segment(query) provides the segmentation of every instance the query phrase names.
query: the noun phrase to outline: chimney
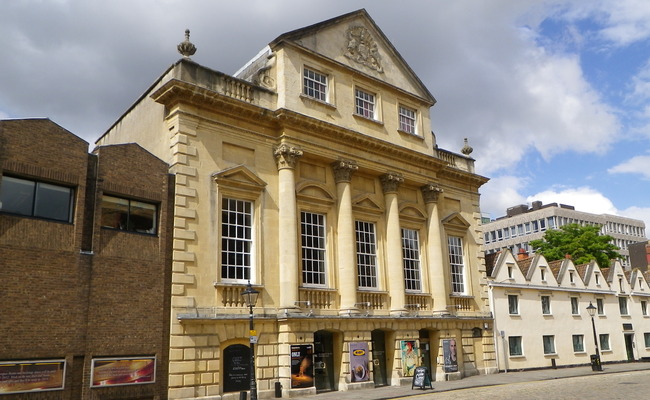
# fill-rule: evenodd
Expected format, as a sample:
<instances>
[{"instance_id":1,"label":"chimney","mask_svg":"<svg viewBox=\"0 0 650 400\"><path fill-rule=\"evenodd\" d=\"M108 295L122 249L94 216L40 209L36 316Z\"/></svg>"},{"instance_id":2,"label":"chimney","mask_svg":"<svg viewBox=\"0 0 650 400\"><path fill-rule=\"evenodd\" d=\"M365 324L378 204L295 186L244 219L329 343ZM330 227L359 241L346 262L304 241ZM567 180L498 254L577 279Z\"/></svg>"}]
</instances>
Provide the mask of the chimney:
<instances>
[{"instance_id":1,"label":"chimney","mask_svg":"<svg viewBox=\"0 0 650 400\"><path fill-rule=\"evenodd\" d=\"M518 253L517 256L517 260L520 260L518 261L524 260L528 258L528 253L524 248L520 248Z\"/></svg>"},{"instance_id":2,"label":"chimney","mask_svg":"<svg viewBox=\"0 0 650 400\"><path fill-rule=\"evenodd\" d=\"M542 202L540 201L533 201L532 204L532 210L538 210L542 208Z\"/></svg>"},{"instance_id":3,"label":"chimney","mask_svg":"<svg viewBox=\"0 0 650 400\"><path fill-rule=\"evenodd\" d=\"M572 259L572 256L569 254L565 254L565 259Z\"/></svg>"}]
</instances>

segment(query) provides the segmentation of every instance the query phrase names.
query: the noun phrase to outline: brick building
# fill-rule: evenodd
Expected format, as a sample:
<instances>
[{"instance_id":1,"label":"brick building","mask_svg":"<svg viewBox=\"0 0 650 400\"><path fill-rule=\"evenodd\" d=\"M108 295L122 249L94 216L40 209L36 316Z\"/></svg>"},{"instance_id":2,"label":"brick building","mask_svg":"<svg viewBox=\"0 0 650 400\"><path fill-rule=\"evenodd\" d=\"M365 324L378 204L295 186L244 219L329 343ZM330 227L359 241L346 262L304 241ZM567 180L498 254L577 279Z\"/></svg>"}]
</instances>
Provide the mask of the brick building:
<instances>
[{"instance_id":1,"label":"brick building","mask_svg":"<svg viewBox=\"0 0 650 400\"><path fill-rule=\"evenodd\" d=\"M88 155L88 143L47 119L0 120L0 263L3 274L0 309L0 391L5 399L161 399L167 397L171 260L171 225L174 182L166 164L136 144L101 146Z\"/></svg>"}]
</instances>

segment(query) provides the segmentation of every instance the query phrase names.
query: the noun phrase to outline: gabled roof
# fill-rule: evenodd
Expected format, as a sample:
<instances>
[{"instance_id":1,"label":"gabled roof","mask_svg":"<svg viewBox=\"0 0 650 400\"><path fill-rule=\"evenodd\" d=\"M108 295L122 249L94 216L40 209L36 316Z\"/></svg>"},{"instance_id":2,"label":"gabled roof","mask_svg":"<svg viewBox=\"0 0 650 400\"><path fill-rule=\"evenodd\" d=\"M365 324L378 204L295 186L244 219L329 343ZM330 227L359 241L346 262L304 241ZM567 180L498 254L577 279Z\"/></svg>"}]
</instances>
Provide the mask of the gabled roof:
<instances>
[{"instance_id":1,"label":"gabled roof","mask_svg":"<svg viewBox=\"0 0 650 400\"><path fill-rule=\"evenodd\" d=\"M533 257L528 257L528 258L521 260L517 259L517 264L523 275L529 280L528 273L533 261Z\"/></svg>"},{"instance_id":2,"label":"gabled roof","mask_svg":"<svg viewBox=\"0 0 650 400\"><path fill-rule=\"evenodd\" d=\"M352 66L359 71L377 79L377 72L383 72L383 81L396 87L403 86L390 81L390 72L399 71L407 76L413 87L418 92L413 94L433 105L437 101L370 16L364 8L331 19L285 33L279 36L268 45L272 50L286 43L290 43L309 52L323 56L340 64ZM340 44L327 40L327 45L323 45L323 40L316 40L322 32L351 23L355 25L349 27L346 35L343 31L339 38ZM394 68L388 64L394 64Z\"/></svg>"}]
</instances>

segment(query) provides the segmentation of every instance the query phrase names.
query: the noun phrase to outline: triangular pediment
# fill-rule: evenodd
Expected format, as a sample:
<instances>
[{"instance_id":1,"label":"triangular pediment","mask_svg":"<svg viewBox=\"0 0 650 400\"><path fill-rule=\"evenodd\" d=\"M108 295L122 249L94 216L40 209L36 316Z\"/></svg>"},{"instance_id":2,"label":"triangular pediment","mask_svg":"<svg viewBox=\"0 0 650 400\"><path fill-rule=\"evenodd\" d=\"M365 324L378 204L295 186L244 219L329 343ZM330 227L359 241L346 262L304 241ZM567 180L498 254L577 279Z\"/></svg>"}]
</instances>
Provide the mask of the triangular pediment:
<instances>
[{"instance_id":1,"label":"triangular pediment","mask_svg":"<svg viewBox=\"0 0 650 400\"><path fill-rule=\"evenodd\" d=\"M383 211L382 207L372 198L368 194L364 194L353 199L353 206L362 209L366 211L379 213Z\"/></svg>"},{"instance_id":2,"label":"triangular pediment","mask_svg":"<svg viewBox=\"0 0 650 400\"><path fill-rule=\"evenodd\" d=\"M332 204L337 200L333 193L331 193L325 185L310 181L306 181L299 184L296 189L296 192L299 199L314 202L326 204Z\"/></svg>"},{"instance_id":3,"label":"triangular pediment","mask_svg":"<svg viewBox=\"0 0 650 400\"><path fill-rule=\"evenodd\" d=\"M442 220L442 222L446 229L465 230L469 228L471 224L464 218L460 214L456 212L451 214Z\"/></svg>"},{"instance_id":4,"label":"triangular pediment","mask_svg":"<svg viewBox=\"0 0 650 400\"><path fill-rule=\"evenodd\" d=\"M436 101L428 90L365 10L361 9L329 20L283 34L269 44L271 49L276 49L286 44L292 45L303 49L312 54L326 58L388 84L406 91L433 105Z\"/></svg>"},{"instance_id":5,"label":"triangular pediment","mask_svg":"<svg viewBox=\"0 0 650 400\"><path fill-rule=\"evenodd\" d=\"M226 186L252 190L256 190L260 191L264 189L267 184L253 172L244 165L238 165L240 166L231 167L213 174L212 177L217 184Z\"/></svg>"}]
</instances>

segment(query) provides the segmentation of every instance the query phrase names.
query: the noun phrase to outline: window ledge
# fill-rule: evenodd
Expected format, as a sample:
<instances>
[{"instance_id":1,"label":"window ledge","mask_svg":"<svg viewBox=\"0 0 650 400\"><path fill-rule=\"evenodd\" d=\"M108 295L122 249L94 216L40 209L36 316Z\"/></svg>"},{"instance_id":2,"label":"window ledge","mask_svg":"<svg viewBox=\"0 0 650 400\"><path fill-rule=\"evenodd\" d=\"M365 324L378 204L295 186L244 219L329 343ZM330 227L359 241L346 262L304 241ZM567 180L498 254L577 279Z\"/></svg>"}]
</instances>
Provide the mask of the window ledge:
<instances>
[{"instance_id":1,"label":"window ledge","mask_svg":"<svg viewBox=\"0 0 650 400\"><path fill-rule=\"evenodd\" d=\"M423 141L424 141L424 137L420 135L416 132L417 133L410 133L399 129L396 131L402 135L407 135L407 136L422 140Z\"/></svg>"},{"instance_id":2,"label":"window ledge","mask_svg":"<svg viewBox=\"0 0 650 400\"><path fill-rule=\"evenodd\" d=\"M385 124L381 121L373 118L369 118L359 114L355 113L353 113L353 116L357 119L358 119L376 124L380 126L382 126Z\"/></svg>"},{"instance_id":3,"label":"window ledge","mask_svg":"<svg viewBox=\"0 0 650 400\"><path fill-rule=\"evenodd\" d=\"M525 359L525 356L523 355L511 355L510 354L509 359Z\"/></svg>"},{"instance_id":4,"label":"window ledge","mask_svg":"<svg viewBox=\"0 0 650 400\"><path fill-rule=\"evenodd\" d=\"M304 101L312 102L319 105L324 106L325 106L332 109L336 109L336 107L334 104L311 97L301 93L299 97Z\"/></svg>"},{"instance_id":5,"label":"window ledge","mask_svg":"<svg viewBox=\"0 0 650 400\"><path fill-rule=\"evenodd\" d=\"M559 355L555 352L551 353L545 353L544 356L547 357L556 357Z\"/></svg>"}]
</instances>

